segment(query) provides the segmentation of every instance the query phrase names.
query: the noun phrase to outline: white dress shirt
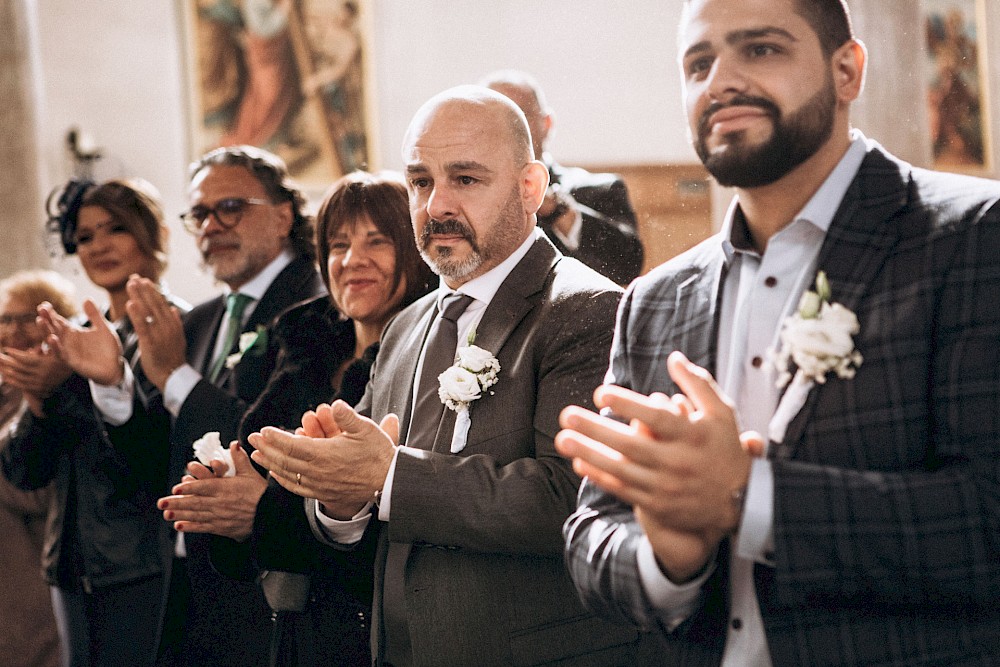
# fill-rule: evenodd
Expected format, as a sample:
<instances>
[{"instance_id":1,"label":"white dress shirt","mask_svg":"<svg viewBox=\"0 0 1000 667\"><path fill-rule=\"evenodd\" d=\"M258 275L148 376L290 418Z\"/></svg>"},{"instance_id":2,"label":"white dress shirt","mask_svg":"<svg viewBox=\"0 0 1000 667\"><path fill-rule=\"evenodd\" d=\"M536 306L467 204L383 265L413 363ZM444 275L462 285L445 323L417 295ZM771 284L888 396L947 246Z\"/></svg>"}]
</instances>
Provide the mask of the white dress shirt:
<instances>
[{"instance_id":1,"label":"white dress shirt","mask_svg":"<svg viewBox=\"0 0 1000 667\"><path fill-rule=\"evenodd\" d=\"M728 270L723 284L717 344L717 379L723 392L735 399L739 428L766 434L774 431L771 422L780 394L773 365L768 362L768 351L776 349L782 322L796 310L803 291L812 288L818 268L815 262L832 220L867 151L866 140L859 131L852 132L852 142L839 163L792 222L770 238L763 256L754 250L737 200L730 206L721 235ZM754 563L770 564L773 545L773 469L770 461L763 458L752 461L743 514L730 559L730 620L722 666L771 665L753 577ZM677 626L697 608L702 586L715 568L711 566L700 578L680 586L673 584L660 571L648 539L642 539L638 556L640 579L655 608L662 610L662 620L669 629Z\"/></svg>"}]
</instances>

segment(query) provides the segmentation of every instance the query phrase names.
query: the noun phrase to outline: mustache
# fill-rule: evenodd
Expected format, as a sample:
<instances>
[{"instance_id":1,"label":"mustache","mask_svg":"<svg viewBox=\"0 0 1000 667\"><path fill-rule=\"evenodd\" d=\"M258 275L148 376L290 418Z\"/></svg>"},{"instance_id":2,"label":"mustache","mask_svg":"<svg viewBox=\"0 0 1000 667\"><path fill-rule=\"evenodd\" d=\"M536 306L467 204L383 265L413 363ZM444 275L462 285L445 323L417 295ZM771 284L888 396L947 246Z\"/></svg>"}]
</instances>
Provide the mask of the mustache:
<instances>
[{"instance_id":1,"label":"mustache","mask_svg":"<svg viewBox=\"0 0 1000 667\"><path fill-rule=\"evenodd\" d=\"M722 109L737 106L749 106L762 108L774 119L780 118L780 110L775 103L765 98L747 95L737 95L725 103L715 102L709 105L699 118L698 127L698 133L700 137L706 134L711 116Z\"/></svg>"},{"instance_id":2,"label":"mustache","mask_svg":"<svg viewBox=\"0 0 1000 667\"><path fill-rule=\"evenodd\" d=\"M422 230L420 237L421 246L426 247L429 243L432 235L460 235L475 246L475 233L470 227L461 222L456 219L447 219L443 220L429 219Z\"/></svg>"}]
</instances>

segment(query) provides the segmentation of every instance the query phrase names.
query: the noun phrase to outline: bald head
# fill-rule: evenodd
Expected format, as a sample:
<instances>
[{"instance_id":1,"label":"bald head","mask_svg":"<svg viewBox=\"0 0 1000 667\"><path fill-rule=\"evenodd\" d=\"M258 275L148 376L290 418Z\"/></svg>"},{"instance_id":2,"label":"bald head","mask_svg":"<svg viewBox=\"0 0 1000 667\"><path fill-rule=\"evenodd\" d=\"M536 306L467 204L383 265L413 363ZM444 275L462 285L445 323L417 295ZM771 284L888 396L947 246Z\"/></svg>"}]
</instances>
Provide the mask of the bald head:
<instances>
[{"instance_id":1,"label":"bald head","mask_svg":"<svg viewBox=\"0 0 1000 667\"><path fill-rule=\"evenodd\" d=\"M497 92L481 86L466 85L448 89L431 98L418 109L408 128L403 140L403 156L405 161L414 145L434 129L436 134L486 134L498 140L500 144L508 148L509 154L519 166L533 159L533 153L529 128L523 112L511 99Z\"/></svg>"},{"instance_id":2,"label":"bald head","mask_svg":"<svg viewBox=\"0 0 1000 667\"><path fill-rule=\"evenodd\" d=\"M481 80L480 84L500 93L514 101L525 115L530 130L533 146L533 151L536 159L542 159L546 142L554 121L543 92L538 82L530 74L517 70L501 70L488 75Z\"/></svg>"}]
</instances>

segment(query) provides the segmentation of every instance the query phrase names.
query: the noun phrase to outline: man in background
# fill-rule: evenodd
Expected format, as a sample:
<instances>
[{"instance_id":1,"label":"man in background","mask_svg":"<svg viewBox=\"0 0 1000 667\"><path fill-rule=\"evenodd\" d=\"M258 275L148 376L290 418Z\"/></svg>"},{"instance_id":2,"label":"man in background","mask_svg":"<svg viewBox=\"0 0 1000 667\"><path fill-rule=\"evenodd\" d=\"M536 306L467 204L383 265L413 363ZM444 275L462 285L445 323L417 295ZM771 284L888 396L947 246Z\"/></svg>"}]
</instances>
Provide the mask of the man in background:
<instances>
[{"instance_id":1,"label":"man in background","mask_svg":"<svg viewBox=\"0 0 1000 667\"><path fill-rule=\"evenodd\" d=\"M626 285L642 271L643 247L637 233L637 224L625 183L617 174L589 172L579 167L567 168L555 162L545 145L554 125L554 116L537 81L529 74L515 70L502 70L486 76L481 84L510 98L524 113L530 128L534 158L544 163L549 171L549 188L537 215L539 224L561 252L577 259L620 284Z\"/></svg>"}]
</instances>

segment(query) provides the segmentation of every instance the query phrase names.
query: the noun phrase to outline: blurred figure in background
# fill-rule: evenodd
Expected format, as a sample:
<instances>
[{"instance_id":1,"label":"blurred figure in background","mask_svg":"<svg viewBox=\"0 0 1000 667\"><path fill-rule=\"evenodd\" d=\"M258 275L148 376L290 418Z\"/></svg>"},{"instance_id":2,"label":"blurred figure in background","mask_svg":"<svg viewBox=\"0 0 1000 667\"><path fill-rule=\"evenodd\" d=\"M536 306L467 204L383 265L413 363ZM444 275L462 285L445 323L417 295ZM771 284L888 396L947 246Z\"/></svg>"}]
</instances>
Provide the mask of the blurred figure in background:
<instances>
[{"instance_id":1,"label":"blurred figure in background","mask_svg":"<svg viewBox=\"0 0 1000 667\"><path fill-rule=\"evenodd\" d=\"M21 491L0 476L0 532L4 537L4 546L0 553L0 614L5 620L0 626L0 654L9 667L54 667L60 664L59 642L49 591L39 575L47 509L52 496L48 487L33 491ZM42 355L46 330L36 322L36 306L48 301L61 316L72 317L77 313L73 284L54 271L24 271L15 274L0 283L0 356L19 353ZM27 407L13 372L0 386L0 450L6 447L10 432Z\"/></svg>"},{"instance_id":2,"label":"blurred figure in background","mask_svg":"<svg viewBox=\"0 0 1000 667\"><path fill-rule=\"evenodd\" d=\"M169 545L154 502L166 487L169 421L154 388L147 384L136 400L147 404L127 420L98 414L94 407L94 397L124 381L136 359L136 335L125 313L126 283L133 273L158 281L164 269L167 233L156 191L145 181L132 180L101 183L72 181L60 191L49 221L67 254L77 254L88 278L107 293L108 306L104 313L89 299L83 305L91 326L84 328L71 323L52 304L43 304L37 312L50 331L48 342L67 366L35 370L34 383L19 382L30 409L19 422L2 457L4 474L22 490L35 490L54 482L54 497L49 507L43 565L46 578L52 587L53 605L61 637L68 650L70 666L151 665L154 656ZM1 369L6 380L31 370L25 359L7 359ZM186 307L173 299L174 307Z\"/></svg>"},{"instance_id":3,"label":"blurred figure in background","mask_svg":"<svg viewBox=\"0 0 1000 667\"><path fill-rule=\"evenodd\" d=\"M529 74L515 70L501 70L482 79L481 84L511 99L521 109L529 123L535 159L542 161L549 170L549 186L537 215L538 224L562 253L575 258L623 286L641 273L644 255L642 244L637 234L637 223L625 183L618 174L592 173L578 167L567 168L557 163L546 149L546 143L554 124L554 116L537 81Z\"/></svg>"}]
</instances>

